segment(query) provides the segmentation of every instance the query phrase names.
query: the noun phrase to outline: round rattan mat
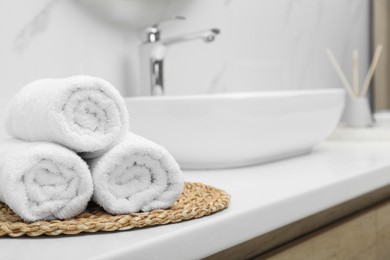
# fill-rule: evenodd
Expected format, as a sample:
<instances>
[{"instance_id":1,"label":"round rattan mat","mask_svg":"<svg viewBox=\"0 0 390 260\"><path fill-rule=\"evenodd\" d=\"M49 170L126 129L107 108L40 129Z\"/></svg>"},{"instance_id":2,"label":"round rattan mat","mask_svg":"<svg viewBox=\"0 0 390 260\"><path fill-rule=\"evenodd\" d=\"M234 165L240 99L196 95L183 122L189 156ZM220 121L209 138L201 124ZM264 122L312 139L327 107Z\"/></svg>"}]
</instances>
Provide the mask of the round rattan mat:
<instances>
[{"instance_id":1,"label":"round rattan mat","mask_svg":"<svg viewBox=\"0 0 390 260\"><path fill-rule=\"evenodd\" d=\"M26 223L3 203L0 203L0 236L6 236L17 237L25 235L31 236L50 235L57 235L64 234L71 235L83 232L111 231L126 230L144 227L178 222L202 217L224 209L228 207L231 196L224 191L201 183L192 183L186 182L183 193L171 208L166 210L157 210L149 212L143 212L124 215L110 215L101 208L95 205L88 207L86 211L72 219L62 220L42 221L31 223Z\"/></svg>"}]
</instances>

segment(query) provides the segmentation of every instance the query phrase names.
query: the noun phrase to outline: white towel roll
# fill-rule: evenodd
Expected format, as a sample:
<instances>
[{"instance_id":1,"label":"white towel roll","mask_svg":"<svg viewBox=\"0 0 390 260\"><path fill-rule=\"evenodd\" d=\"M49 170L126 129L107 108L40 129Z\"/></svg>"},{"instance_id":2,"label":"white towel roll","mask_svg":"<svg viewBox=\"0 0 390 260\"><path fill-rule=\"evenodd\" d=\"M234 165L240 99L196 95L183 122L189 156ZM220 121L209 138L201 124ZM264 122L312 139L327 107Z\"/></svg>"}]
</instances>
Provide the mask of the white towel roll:
<instances>
[{"instance_id":1,"label":"white towel roll","mask_svg":"<svg viewBox=\"0 0 390 260\"><path fill-rule=\"evenodd\" d=\"M75 153L59 145L50 143L32 143L11 139L0 141L0 200L7 204L11 209L26 221L32 221L69 218L80 214L86 207L92 195L93 189L92 181L87 164Z\"/></svg>"},{"instance_id":2,"label":"white towel roll","mask_svg":"<svg viewBox=\"0 0 390 260\"><path fill-rule=\"evenodd\" d=\"M140 211L149 211L157 209L165 209L171 207L183 191L184 185L184 178L179 166L171 155L162 147L154 143L139 136L129 133L125 139L99 158L93 159L88 161L91 170L94 188L93 200L100 205L107 211L113 214L124 214Z\"/></svg>"},{"instance_id":3,"label":"white towel roll","mask_svg":"<svg viewBox=\"0 0 390 260\"><path fill-rule=\"evenodd\" d=\"M44 79L35 81L27 85L19 91L11 102L8 108L6 123L7 132L13 137L28 141L46 141L61 144L88 158L97 157L114 145L117 141L124 137L128 130L128 113L123 100L118 91L109 83L101 79L83 75L60 79Z\"/></svg>"}]
</instances>

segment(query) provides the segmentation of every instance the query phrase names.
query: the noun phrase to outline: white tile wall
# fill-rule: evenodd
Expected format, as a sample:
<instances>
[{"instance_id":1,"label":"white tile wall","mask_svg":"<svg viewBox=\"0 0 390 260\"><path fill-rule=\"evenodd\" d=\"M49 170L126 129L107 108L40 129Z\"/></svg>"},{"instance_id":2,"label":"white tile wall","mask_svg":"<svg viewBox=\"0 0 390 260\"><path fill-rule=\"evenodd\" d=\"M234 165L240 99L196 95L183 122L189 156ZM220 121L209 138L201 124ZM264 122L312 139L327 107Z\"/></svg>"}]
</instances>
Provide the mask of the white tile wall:
<instances>
[{"instance_id":1,"label":"white tile wall","mask_svg":"<svg viewBox=\"0 0 390 260\"><path fill-rule=\"evenodd\" d=\"M36 0L32 1L14 0L0 0L0 96L12 96L21 86L37 78L52 77L62 77L82 73L100 76L107 79L119 87L123 87L124 81L123 63L127 53L126 42L130 36L116 29L111 26L92 17L82 9L75 1L61 0Z\"/></svg>"},{"instance_id":2,"label":"white tile wall","mask_svg":"<svg viewBox=\"0 0 390 260\"><path fill-rule=\"evenodd\" d=\"M367 65L369 34L369 0L164 0L164 6L157 0L148 0L149 7L156 3L156 20L176 14L187 16L187 20L166 26L163 32L166 36L179 34L212 27L220 28L222 32L215 42L208 44L201 42L193 42L174 46L170 49L166 61L166 94L192 94L228 91L340 87L340 84L324 53L324 47L331 47L348 75L350 75L351 51L356 47L360 50L362 60L361 74L365 73ZM78 1L64 0L37 0L33 1L13 0L0 0L0 97L11 96L22 86L32 80L44 77L60 77L81 73L96 75L109 80L127 95L135 93L131 88L138 84L138 52L139 36L138 31L132 27L116 26L85 9ZM143 0L118 0L111 2L138 1Z\"/></svg>"},{"instance_id":3,"label":"white tile wall","mask_svg":"<svg viewBox=\"0 0 390 260\"><path fill-rule=\"evenodd\" d=\"M266 0L239 0L221 1L195 0L186 10L182 10L183 15L188 16L188 20L169 30L169 34L177 33L215 26L221 28L222 33L219 39L214 43L207 45L200 42L177 46L169 53L167 68L167 89L169 93L191 93L208 92L225 89L229 90L252 89L321 88L336 87L341 86L323 50L329 46L335 53L347 75L351 74L351 59L352 49L356 47L361 51L361 74L366 73L369 37L369 2L364 0L280 0L274 1Z\"/></svg>"}]
</instances>

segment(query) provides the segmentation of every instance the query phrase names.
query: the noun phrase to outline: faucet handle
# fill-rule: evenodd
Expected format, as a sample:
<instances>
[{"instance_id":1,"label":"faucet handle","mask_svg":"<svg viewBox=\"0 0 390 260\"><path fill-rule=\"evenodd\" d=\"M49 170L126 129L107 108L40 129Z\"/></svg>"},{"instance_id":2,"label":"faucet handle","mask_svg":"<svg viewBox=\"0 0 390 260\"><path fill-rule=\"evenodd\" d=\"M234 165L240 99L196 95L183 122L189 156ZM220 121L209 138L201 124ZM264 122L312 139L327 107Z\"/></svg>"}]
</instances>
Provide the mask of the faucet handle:
<instances>
[{"instance_id":1,"label":"faucet handle","mask_svg":"<svg viewBox=\"0 0 390 260\"><path fill-rule=\"evenodd\" d=\"M184 20L187 18L183 16L174 16L174 17L162 20L146 28L145 32L146 34L146 38L145 42L147 43L151 43L159 41L160 39L161 30L160 29L161 25L171 22L176 21Z\"/></svg>"}]
</instances>

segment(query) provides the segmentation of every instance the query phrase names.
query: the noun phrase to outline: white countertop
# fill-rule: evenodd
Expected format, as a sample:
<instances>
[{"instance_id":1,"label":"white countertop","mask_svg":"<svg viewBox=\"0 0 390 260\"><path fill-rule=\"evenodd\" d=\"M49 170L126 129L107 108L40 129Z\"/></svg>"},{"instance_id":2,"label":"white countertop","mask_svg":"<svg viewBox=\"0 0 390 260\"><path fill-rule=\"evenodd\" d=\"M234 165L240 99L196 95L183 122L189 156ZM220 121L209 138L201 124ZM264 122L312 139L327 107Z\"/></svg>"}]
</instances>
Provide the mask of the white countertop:
<instances>
[{"instance_id":1,"label":"white countertop","mask_svg":"<svg viewBox=\"0 0 390 260\"><path fill-rule=\"evenodd\" d=\"M390 184L390 142L375 143L339 142L327 142L317 147L311 154L286 160L253 167L213 171L189 171L184 173L187 181L198 181L224 189L231 194L231 204L228 209L210 216L185 222L149 228L119 232L54 237L22 238L0 238L0 252L3 259L57 259L198 259L212 254L273 230L373 190Z\"/></svg>"}]
</instances>

